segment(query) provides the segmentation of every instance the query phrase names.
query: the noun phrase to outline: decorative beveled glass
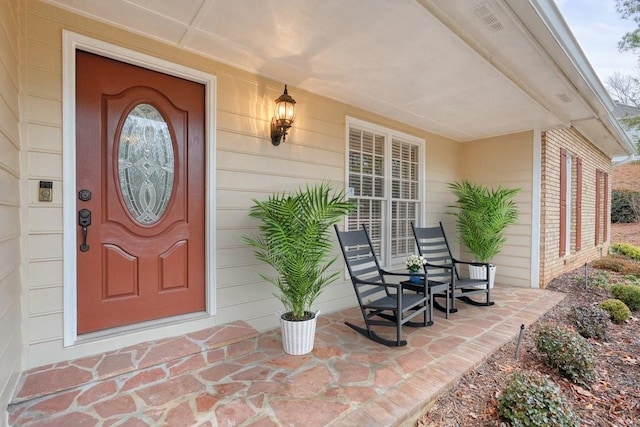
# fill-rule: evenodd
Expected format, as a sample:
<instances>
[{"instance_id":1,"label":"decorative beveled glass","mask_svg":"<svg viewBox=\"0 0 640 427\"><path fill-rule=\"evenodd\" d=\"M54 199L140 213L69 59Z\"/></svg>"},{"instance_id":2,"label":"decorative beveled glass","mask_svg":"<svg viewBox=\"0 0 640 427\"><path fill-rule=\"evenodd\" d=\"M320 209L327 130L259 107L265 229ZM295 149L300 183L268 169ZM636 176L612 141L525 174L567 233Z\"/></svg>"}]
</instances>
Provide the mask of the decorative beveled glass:
<instances>
[{"instance_id":1,"label":"decorative beveled glass","mask_svg":"<svg viewBox=\"0 0 640 427\"><path fill-rule=\"evenodd\" d=\"M173 142L166 122L158 110L150 104L140 103L126 117L119 139L117 151L118 159L118 176L120 188L126 207L133 218L142 225L151 225L156 223L161 219L167 208L171 198L174 182L175 158Z\"/></svg>"}]
</instances>

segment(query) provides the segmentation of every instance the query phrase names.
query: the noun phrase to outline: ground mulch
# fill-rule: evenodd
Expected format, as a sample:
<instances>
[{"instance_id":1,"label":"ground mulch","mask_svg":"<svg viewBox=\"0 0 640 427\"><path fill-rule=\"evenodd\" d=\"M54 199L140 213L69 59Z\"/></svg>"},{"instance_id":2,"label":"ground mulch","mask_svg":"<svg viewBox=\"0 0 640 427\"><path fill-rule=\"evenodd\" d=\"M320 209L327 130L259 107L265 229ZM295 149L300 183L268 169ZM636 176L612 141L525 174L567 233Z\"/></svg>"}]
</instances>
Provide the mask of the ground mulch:
<instances>
[{"instance_id":1,"label":"ground mulch","mask_svg":"<svg viewBox=\"0 0 640 427\"><path fill-rule=\"evenodd\" d=\"M636 246L640 246L640 224L636 223L629 223L627 224L611 224L611 241L614 242L624 243L628 243L632 244Z\"/></svg>"},{"instance_id":2,"label":"ground mulch","mask_svg":"<svg viewBox=\"0 0 640 427\"><path fill-rule=\"evenodd\" d=\"M621 325L610 323L607 340L588 339L595 351L597 380L588 387L573 384L556 370L546 366L540 354L535 348L535 328L547 323L560 324L572 327L568 314L573 306L598 303L610 297L608 287L615 283L622 283L629 280L624 274L601 270L589 266L587 270L587 282L585 286L585 268L580 268L556 278L548 285L546 289L566 293L566 298L533 325L525 325L525 331L516 355L517 339L510 342L488 358L480 367L464 376L455 387L440 397L429 411L419 418L415 426L421 427L476 426L504 426L508 425L500 420L497 410L497 400L509 377L516 371L532 370L543 373L560 386L566 400L571 404L581 420L583 426L615 427L640 426L640 312L635 312L630 320ZM612 226L612 241L626 241L640 245L640 225L634 223L635 227L628 227L622 232Z\"/></svg>"}]
</instances>

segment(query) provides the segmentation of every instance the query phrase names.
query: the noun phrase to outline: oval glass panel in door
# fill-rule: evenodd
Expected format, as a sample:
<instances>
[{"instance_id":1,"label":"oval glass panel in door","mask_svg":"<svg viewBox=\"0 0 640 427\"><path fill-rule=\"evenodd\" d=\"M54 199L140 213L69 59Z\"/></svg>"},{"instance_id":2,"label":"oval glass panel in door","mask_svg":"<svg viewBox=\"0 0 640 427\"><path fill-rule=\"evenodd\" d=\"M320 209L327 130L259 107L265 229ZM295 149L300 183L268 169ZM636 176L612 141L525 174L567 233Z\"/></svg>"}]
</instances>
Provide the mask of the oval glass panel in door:
<instances>
[{"instance_id":1,"label":"oval glass panel in door","mask_svg":"<svg viewBox=\"0 0 640 427\"><path fill-rule=\"evenodd\" d=\"M125 204L131 215L136 221L144 225L150 225L159 221L166 210L169 203L173 188L175 164L175 158L172 140L167 124L157 109L151 105L142 103L137 105L128 115L125 119L119 139L117 151L118 159L118 176L120 188Z\"/></svg>"}]
</instances>

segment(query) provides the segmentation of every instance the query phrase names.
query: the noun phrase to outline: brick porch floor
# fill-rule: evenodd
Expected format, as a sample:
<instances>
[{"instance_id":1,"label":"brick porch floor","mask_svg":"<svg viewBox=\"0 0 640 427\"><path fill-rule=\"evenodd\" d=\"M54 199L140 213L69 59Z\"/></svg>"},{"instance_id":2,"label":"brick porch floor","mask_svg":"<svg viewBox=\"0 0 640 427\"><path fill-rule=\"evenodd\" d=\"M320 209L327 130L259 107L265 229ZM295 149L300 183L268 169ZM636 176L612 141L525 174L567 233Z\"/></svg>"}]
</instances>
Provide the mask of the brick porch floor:
<instances>
[{"instance_id":1,"label":"brick porch floor","mask_svg":"<svg viewBox=\"0 0 640 427\"><path fill-rule=\"evenodd\" d=\"M547 291L497 286L492 293L493 307L475 307L459 302L458 312L445 319L443 313L436 312L434 326L423 328L405 328L406 347L394 348L385 347L363 337L343 324L346 319L362 325L359 309L351 309L319 317L314 350L310 355L292 356L283 354L279 330L258 333L243 321L203 330L186 336L146 343L112 352L34 369L24 374L9 410L11 426L384 426L410 425L435 398L452 386L463 374L477 366L502 345L517 336L521 324L528 326L561 300L564 295Z\"/></svg>"}]
</instances>

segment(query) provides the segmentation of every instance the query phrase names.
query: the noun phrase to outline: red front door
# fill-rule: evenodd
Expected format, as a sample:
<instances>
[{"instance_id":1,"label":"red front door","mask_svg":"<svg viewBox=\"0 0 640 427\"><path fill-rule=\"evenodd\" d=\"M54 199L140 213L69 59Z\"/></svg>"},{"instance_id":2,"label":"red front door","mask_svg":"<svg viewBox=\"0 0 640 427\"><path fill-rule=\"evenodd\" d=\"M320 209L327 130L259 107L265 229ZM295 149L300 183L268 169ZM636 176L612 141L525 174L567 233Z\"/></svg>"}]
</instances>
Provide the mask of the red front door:
<instances>
[{"instance_id":1,"label":"red front door","mask_svg":"<svg viewBox=\"0 0 640 427\"><path fill-rule=\"evenodd\" d=\"M171 316L205 310L205 157L204 134L205 91L204 85L77 50L76 67L77 239L77 266L78 330L79 334Z\"/></svg>"}]
</instances>

